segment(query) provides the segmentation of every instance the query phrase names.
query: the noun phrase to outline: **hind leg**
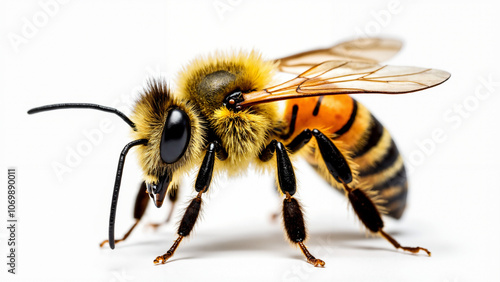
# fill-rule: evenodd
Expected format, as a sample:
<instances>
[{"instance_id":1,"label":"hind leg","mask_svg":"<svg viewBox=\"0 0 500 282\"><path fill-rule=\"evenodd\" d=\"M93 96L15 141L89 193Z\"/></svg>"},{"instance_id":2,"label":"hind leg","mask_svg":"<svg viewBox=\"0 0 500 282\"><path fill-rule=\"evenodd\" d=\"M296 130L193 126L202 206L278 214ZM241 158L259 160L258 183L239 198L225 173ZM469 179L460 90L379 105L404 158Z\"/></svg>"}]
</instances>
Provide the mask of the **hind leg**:
<instances>
[{"instance_id":1,"label":"hind leg","mask_svg":"<svg viewBox=\"0 0 500 282\"><path fill-rule=\"evenodd\" d=\"M349 166L345 158L331 140L318 130L315 129L311 132L316 139L321 155L330 174L334 177L336 181L342 184L350 202L359 218L368 230L379 235L389 241L395 248L414 253L418 253L420 251L424 251L430 256L432 253L425 248L419 247L408 247L402 246L392 237L383 231L384 224L379 211L371 199L367 196L365 192L358 188L350 187L348 184L352 182L352 174Z\"/></svg>"}]
</instances>

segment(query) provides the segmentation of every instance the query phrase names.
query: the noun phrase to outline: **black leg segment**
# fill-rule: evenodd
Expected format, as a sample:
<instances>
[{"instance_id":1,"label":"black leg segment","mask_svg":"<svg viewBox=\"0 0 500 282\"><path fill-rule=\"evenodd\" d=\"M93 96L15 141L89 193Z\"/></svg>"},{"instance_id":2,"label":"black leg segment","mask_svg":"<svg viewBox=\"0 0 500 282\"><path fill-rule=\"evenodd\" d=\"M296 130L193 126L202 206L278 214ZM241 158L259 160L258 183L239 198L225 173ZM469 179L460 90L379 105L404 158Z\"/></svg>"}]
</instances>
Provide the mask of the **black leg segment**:
<instances>
[{"instance_id":1,"label":"black leg segment","mask_svg":"<svg viewBox=\"0 0 500 282\"><path fill-rule=\"evenodd\" d=\"M272 140L269 145L266 146L259 155L260 160L265 162L271 160L276 151L277 169L279 187L284 194L288 192L291 195L295 194L296 190L296 181L294 171L285 146L282 143L275 140Z\"/></svg>"},{"instance_id":2,"label":"black leg segment","mask_svg":"<svg viewBox=\"0 0 500 282\"><path fill-rule=\"evenodd\" d=\"M286 196L283 202L283 219L286 232L288 237L291 242L298 245L305 256L308 262L317 267L323 267L326 263L320 259L316 259L308 250L304 243L307 235L306 232L303 216L299 202L295 199L286 191Z\"/></svg>"},{"instance_id":3,"label":"black leg segment","mask_svg":"<svg viewBox=\"0 0 500 282\"><path fill-rule=\"evenodd\" d=\"M187 208L185 213L180 223L178 230L178 235L181 236L185 237L189 235L193 228L198 217L200 211L201 205L201 197L195 197Z\"/></svg>"},{"instance_id":4,"label":"black leg segment","mask_svg":"<svg viewBox=\"0 0 500 282\"><path fill-rule=\"evenodd\" d=\"M264 162L266 162L270 160L273 157L276 147L277 140L272 140L264 149L259 155L259 159Z\"/></svg>"},{"instance_id":5,"label":"black leg segment","mask_svg":"<svg viewBox=\"0 0 500 282\"><path fill-rule=\"evenodd\" d=\"M344 185L345 189L348 193L348 197L350 202L359 218L367 228L373 233L377 233L390 242L395 248L400 249L414 253L418 253L420 251L425 251L430 257L431 253L428 249L420 247L410 247L402 246L393 238L389 235L383 231L384 224L382 220L381 216L378 210L370 198L361 190L357 188L351 189L345 183Z\"/></svg>"},{"instance_id":6,"label":"black leg segment","mask_svg":"<svg viewBox=\"0 0 500 282\"><path fill-rule=\"evenodd\" d=\"M328 137L327 137L317 129L313 129L311 133L315 136L321 154L326 166L330 173L339 183L343 183L347 184L352 182L352 173L346 160L339 150Z\"/></svg>"},{"instance_id":7,"label":"black leg segment","mask_svg":"<svg viewBox=\"0 0 500 282\"><path fill-rule=\"evenodd\" d=\"M304 223L303 216L300 205L296 199L290 197L289 199L284 199L283 204L283 216L285 229L288 237L292 242L296 243L303 242L306 238L306 232Z\"/></svg>"},{"instance_id":8,"label":"black leg segment","mask_svg":"<svg viewBox=\"0 0 500 282\"><path fill-rule=\"evenodd\" d=\"M207 152L206 153L199 171L196 181L195 186L195 190L198 192L202 191L205 192L208 190L212 177L216 155L219 150L219 145L215 141L208 144Z\"/></svg>"},{"instance_id":9,"label":"black leg segment","mask_svg":"<svg viewBox=\"0 0 500 282\"><path fill-rule=\"evenodd\" d=\"M277 142L276 147L277 162L278 180L279 185L281 190L284 194L289 193L290 195L294 195L296 191L296 181L294 172L293 167L287 153L285 147L281 142Z\"/></svg>"},{"instance_id":10,"label":"black leg segment","mask_svg":"<svg viewBox=\"0 0 500 282\"><path fill-rule=\"evenodd\" d=\"M309 129L305 129L298 135L286 146L290 153L292 153L292 154L296 152L302 148L310 141L312 137L312 133Z\"/></svg>"},{"instance_id":11,"label":"black leg segment","mask_svg":"<svg viewBox=\"0 0 500 282\"><path fill-rule=\"evenodd\" d=\"M347 187L345 188L348 193L348 198L354 209L359 218L366 227L372 232L376 233L384 227L384 224L381 218L379 211L371 200L362 190L358 189L351 189Z\"/></svg>"},{"instance_id":12,"label":"black leg segment","mask_svg":"<svg viewBox=\"0 0 500 282\"><path fill-rule=\"evenodd\" d=\"M202 201L201 196L204 191L200 191L197 195L191 202L187 208L178 228L178 237L171 247L166 253L162 255L157 257L154 261L155 264L164 264L169 258L173 256L174 253L178 247L183 238L189 235L193 228L198 218L201 207Z\"/></svg>"}]
</instances>

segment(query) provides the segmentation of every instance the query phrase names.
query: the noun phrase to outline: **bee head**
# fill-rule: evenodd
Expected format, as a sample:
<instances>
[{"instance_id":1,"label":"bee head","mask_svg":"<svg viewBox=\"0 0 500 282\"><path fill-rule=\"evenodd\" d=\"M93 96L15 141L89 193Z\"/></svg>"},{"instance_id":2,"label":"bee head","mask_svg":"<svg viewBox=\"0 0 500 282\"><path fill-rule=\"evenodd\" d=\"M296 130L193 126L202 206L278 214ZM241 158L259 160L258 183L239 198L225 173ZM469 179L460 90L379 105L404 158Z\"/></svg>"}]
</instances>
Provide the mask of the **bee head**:
<instances>
[{"instance_id":1,"label":"bee head","mask_svg":"<svg viewBox=\"0 0 500 282\"><path fill-rule=\"evenodd\" d=\"M151 80L148 84L135 106L132 118L135 122L137 130L133 132L135 138L148 139L148 145L138 148L139 158L143 171L148 193L156 206L160 208L167 192L171 188L174 178L180 173L189 170L200 155L203 143L203 127L197 111L186 101L176 98L170 91L165 81Z\"/></svg>"}]
</instances>

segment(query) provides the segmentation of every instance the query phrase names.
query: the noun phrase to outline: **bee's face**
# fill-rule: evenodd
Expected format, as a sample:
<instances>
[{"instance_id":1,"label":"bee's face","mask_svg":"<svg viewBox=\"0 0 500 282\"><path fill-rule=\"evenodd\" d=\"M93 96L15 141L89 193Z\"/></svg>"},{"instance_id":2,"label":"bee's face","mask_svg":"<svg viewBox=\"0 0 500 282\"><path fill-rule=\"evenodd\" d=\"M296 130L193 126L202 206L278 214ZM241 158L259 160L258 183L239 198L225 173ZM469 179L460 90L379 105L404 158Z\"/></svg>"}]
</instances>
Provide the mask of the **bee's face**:
<instances>
[{"instance_id":1,"label":"bee's face","mask_svg":"<svg viewBox=\"0 0 500 282\"><path fill-rule=\"evenodd\" d=\"M161 159L165 164L173 164L179 161L184 155L190 142L191 136L191 122L188 115L181 109L173 106L167 113L160 141L160 146L159 151ZM161 207L168 188L172 180L172 175L167 169L159 178L157 182L149 183L147 185L148 193L157 207Z\"/></svg>"},{"instance_id":2,"label":"bee's face","mask_svg":"<svg viewBox=\"0 0 500 282\"><path fill-rule=\"evenodd\" d=\"M204 138L212 138L214 133L220 138L224 147L232 152L230 159L238 160L247 156L246 151L238 148L260 148L264 144L267 127L273 127L269 113L259 113L265 115L265 122L261 121L262 117L245 111L232 115L225 106L237 99L239 93L263 88L271 79L274 66L271 62L264 62L256 52L235 54L228 56L195 61L181 74L177 95L172 95L164 82L152 81L135 106L132 120L136 121L137 130L134 134L134 139L148 139L148 145L138 148L140 161L149 195L157 207L161 206L170 186L181 175L202 162L201 157L206 144ZM265 124L257 128L252 124ZM209 134L205 126L212 128ZM228 125L239 125L236 129Z\"/></svg>"},{"instance_id":3,"label":"bee's face","mask_svg":"<svg viewBox=\"0 0 500 282\"><path fill-rule=\"evenodd\" d=\"M137 130L133 133L134 137L148 139L148 144L139 148L139 157L143 170L148 193L157 207L161 206L175 175L190 169L193 161L198 159L201 150L203 131L199 117L195 110L186 102L175 98L168 89L165 83L158 81L152 81L136 105L134 111L134 118Z\"/></svg>"}]
</instances>

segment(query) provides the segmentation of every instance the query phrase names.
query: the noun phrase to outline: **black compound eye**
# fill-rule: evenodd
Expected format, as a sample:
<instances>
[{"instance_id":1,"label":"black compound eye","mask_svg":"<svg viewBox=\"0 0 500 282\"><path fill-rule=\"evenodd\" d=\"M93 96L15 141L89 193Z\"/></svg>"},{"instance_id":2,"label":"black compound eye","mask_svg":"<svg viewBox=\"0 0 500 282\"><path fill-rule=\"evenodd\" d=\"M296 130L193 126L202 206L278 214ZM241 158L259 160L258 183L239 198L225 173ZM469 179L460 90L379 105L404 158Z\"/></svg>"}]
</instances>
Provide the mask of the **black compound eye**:
<instances>
[{"instance_id":1,"label":"black compound eye","mask_svg":"<svg viewBox=\"0 0 500 282\"><path fill-rule=\"evenodd\" d=\"M179 108L173 108L168 113L165 123L161 139L160 148L161 159L168 164L174 163L182 157L186 150L190 140L191 128L190 120L187 114Z\"/></svg>"}]
</instances>

